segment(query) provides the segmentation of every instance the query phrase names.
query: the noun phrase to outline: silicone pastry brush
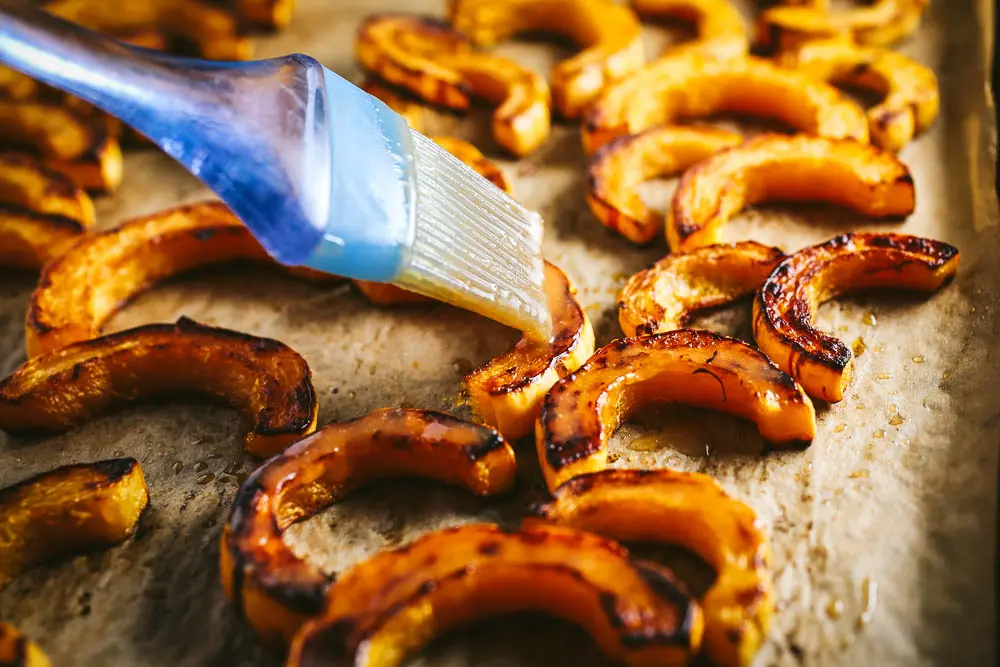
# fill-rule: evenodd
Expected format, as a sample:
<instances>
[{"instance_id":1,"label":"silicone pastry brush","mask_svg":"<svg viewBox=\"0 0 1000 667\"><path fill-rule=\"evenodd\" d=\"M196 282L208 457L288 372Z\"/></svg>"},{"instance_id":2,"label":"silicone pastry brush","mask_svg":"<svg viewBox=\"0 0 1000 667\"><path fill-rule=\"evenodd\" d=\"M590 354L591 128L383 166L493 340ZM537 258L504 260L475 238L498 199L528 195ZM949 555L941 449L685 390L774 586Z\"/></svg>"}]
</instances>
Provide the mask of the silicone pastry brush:
<instances>
[{"instance_id":1,"label":"silicone pastry brush","mask_svg":"<svg viewBox=\"0 0 1000 667\"><path fill-rule=\"evenodd\" d=\"M391 283L482 314L523 331L548 336L550 318L543 289L542 220L424 136L410 129L401 115L303 54L249 63L219 63L169 56L124 45L43 13L28 0L0 0L0 62L83 99L137 129L215 191L253 232L265 249L281 263L305 266L353 278Z\"/></svg>"}]
</instances>

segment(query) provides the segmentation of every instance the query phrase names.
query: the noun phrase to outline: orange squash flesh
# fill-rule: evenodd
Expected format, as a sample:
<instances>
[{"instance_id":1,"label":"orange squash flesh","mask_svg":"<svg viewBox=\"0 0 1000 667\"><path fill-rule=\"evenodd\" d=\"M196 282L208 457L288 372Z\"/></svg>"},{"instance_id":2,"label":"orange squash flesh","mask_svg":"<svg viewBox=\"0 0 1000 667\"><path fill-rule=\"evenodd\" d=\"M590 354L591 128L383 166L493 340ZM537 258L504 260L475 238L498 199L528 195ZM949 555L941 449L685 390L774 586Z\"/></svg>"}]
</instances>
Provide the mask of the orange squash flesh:
<instances>
[{"instance_id":1,"label":"orange squash flesh","mask_svg":"<svg viewBox=\"0 0 1000 667\"><path fill-rule=\"evenodd\" d=\"M641 67L644 57L641 27L634 13L628 8L600 0L453 0L449 13L450 19L457 30L468 35L478 45L491 46L519 33L544 31L558 33L569 37L583 49L580 53L557 64L551 73L552 89L555 106L564 118L576 118L593 101L608 84Z\"/></svg>"},{"instance_id":2,"label":"orange squash flesh","mask_svg":"<svg viewBox=\"0 0 1000 667\"><path fill-rule=\"evenodd\" d=\"M549 89L543 77L511 60L475 51L466 37L440 22L429 18L410 15L377 15L367 19L359 30L355 50L357 59L365 70L392 85L402 87L427 102L458 110L469 109L472 94L496 106L492 119L493 135L499 144L516 156L524 156L534 151L547 139L550 130Z\"/></svg>"},{"instance_id":3,"label":"orange squash flesh","mask_svg":"<svg viewBox=\"0 0 1000 667\"><path fill-rule=\"evenodd\" d=\"M207 326L183 318L174 325L159 324L149 325L73 344L31 359L0 384L0 430L19 435L68 431L127 402L160 396L196 393L215 398L244 412L248 425L244 449L257 457L272 456L314 429L318 407L307 362L292 349L277 341Z\"/></svg>"},{"instance_id":4,"label":"orange squash flesh","mask_svg":"<svg viewBox=\"0 0 1000 667\"><path fill-rule=\"evenodd\" d=\"M591 210L605 226L616 231L634 243L642 244L650 242L662 232L664 219L645 205L637 190L637 186L644 181L677 175L719 151L743 142L742 135L706 127L660 126L652 128L637 134L618 138L601 147L592 158L588 167L587 200Z\"/></svg>"},{"instance_id":5,"label":"orange squash flesh","mask_svg":"<svg viewBox=\"0 0 1000 667\"><path fill-rule=\"evenodd\" d=\"M237 603L257 632L268 641L289 641L305 620L320 612L332 578L307 561L296 556L281 537L290 525L313 515L373 480L396 477L422 477L465 488L480 496L495 495L508 491L515 482L516 466L514 451L494 430L465 422L445 414L420 410L384 409L352 421L329 425L265 463L245 482L234 502L232 515L222 537L221 570L226 595Z\"/></svg>"},{"instance_id":6,"label":"orange squash flesh","mask_svg":"<svg viewBox=\"0 0 1000 667\"><path fill-rule=\"evenodd\" d=\"M672 331L686 326L696 311L723 305L753 294L763 283L771 272L786 256L780 249L748 241L739 243L708 246L686 253L668 255L653 266L632 276L619 295L619 323L626 336L639 336Z\"/></svg>"},{"instance_id":7,"label":"orange squash flesh","mask_svg":"<svg viewBox=\"0 0 1000 667\"><path fill-rule=\"evenodd\" d=\"M765 534L752 509L731 497L708 475L664 470L607 470L571 479L554 492L554 500L540 507L538 511L542 521L599 534L619 541L672 543L690 549L716 570L717 579L701 601L705 619L704 649L715 664L730 667L749 666L766 636L774 610L774 594L768 567L770 548Z\"/></svg>"},{"instance_id":8,"label":"orange squash flesh","mask_svg":"<svg viewBox=\"0 0 1000 667\"><path fill-rule=\"evenodd\" d=\"M583 128L583 144L588 155L616 137L635 134L656 125L675 123L678 119L704 117L727 113L738 113L780 121L810 135L868 141L868 123L863 109L831 85L757 57L720 59L694 51L666 55L610 86L586 113Z\"/></svg>"},{"instance_id":9,"label":"orange squash flesh","mask_svg":"<svg viewBox=\"0 0 1000 667\"><path fill-rule=\"evenodd\" d=\"M741 11L729 0L632 0L631 5L641 18L665 19L682 21L694 24L697 36L693 41L680 44L671 48L670 52L689 51L696 51L722 58L742 56L748 53L750 46L749 29Z\"/></svg>"},{"instance_id":10,"label":"orange squash flesh","mask_svg":"<svg viewBox=\"0 0 1000 667\"><path fill-rule=\"evenodd\" d=\"M837 140L799 135L760 135L737 147L720 152L685 173L671 203L667 225L667 238L672 252L684 252L718 242L720 229L735 215L747 206L768 202L824 201L841 205L873 218L901 220L913 212L915 205L915 188L909 169L894 154L850 140Z\"/></svg>"},{"instance_id":11,"label":"orange squash flesh","mask_svg":"<svg viewBox=\"0 0 1000 667\"><path fill-rule=\"evenodd\" d=\"M0 267L19 269L39 269L64 252L87 231L79 222L59 216L42 215L17 207L0 204Z\"/></svg>"},{"instance_id":12,"label":"orange squash flesh","mask_svg":"<svg viewBox=\"0 0 1000 667\"><path fill-rule=\"evenodd\" d=\"M0 65L0 99L20 101L29 101L34 99L40 94L42 87L38 82L16 70Z\"/></svg>"},{"instance_id":13,"label":"orange squash flesh","mask_svg":"<svg viewBox=\"0 0 1000 667\"><path fill-rule=\"evenodd\" d=\"M849 291L882 287L932 292L947 284L956 274L960 257L958 249L945 243L919 237L896 234L855 233L838 236L824 243L799 251L778 265L762 286L754 300L753 326L755 338L761 350L799 381L811 396L830 402L841 401L853 374L853 353L844 343L815 329L812 324L813 315L821 303Z\"/></svg>"},{"instance_id":14,"label":"orange squash flesh","mask_svg":"<svg viewBox=\"0 0 1000 667\"><path fill-rule=\"evenodd\" d=\"M17 629L7 624L0 622L0 665L7 667L52 667L47 657L37 645Z\"/></svg>"},{"instance_id":15,"label":"orange squash flesh","mask_svg":"<svg viewBox=\"0 0 1000 667\"><path fill-rule=\"evenodd\" d=\"M811 402L796 382L757 350L740 341L709 332L685 329L656 335L619 339L597 351L580 369L558 382L545 397L536 429L537 454L549 490L554 492L563 483L582 474L600 471L607 467L607 440L631 413L653 402L669 402L720 410L755 422L762 436L772 443L785 446L810 442L815 435L815 412Z\"/></svg>"},{"instance_id":16,"label":"orange squash flesh","mask_svg":"<svg viewBox=\"0 0 1000 667\"><path fill-rule=\"evenodd\" d=\"M43 215L60 217L77 222L84 227L90 227L95 221L94 205L89 196L68 177L45 166L41 160L28 155L13 153L0 153L0 203L16 206Z\"/></svg>"},{"instance_id":17,"label":"orange squash flesh","mask_svg":"<svg viewBox=\"0 0 1000 667\"><path fill-rule=\"evenodd\" d=\"M559 379L579 368L594 351L594 332L584 309L576 298L576 289L563 272L550 262L545 263L545 287L553 323L553 334L549 340L539 341L525 335L509 350L467 375L464 380L473 409L479 417L502 433L504 437L513 440L529 435L545 394Z\"/></svg>"},{"instance_id":18,"label":"orange squash flesh","mask_svg":"<svg viewBox=\"0 0 1000 667\"><path fill-rule=\"evenodd\" d=\"M777 51L791 50L809 42L833 38L839 38L862 45L879 46L889 46L910 36L918 29L923 15L929 4L929 0L876 0L868 6L830 12L829 8L807 7L774 7L766 10L758 16L757 39L762 48Z\"/></svg>"},{"instance_id":19,"label":"orange squash flesh","mask_svg":"<svg viewBox=\"0 0 1000 667\"><path fill-rule=\"evenodd\" d=\"M523 611L545 612L580 625L590 634L601 651L615 663L637 667L683 665L699 647L703 626L699 606L678 590L668 570L632 559L626 550L615 542L584 532L553 526L537 526L510 533L492 525L476 524L431 533L398 550L385 551L353 567L332 586L323 615L305 625L294 640L286 667L314 667L350 664L359 667L395 667L434 638L457 627L489 617Z\"/></svg>"},{"instance_id":20,"label":"orange squash flesh","mask_svg":"<svg viewBox=\"0 0 1000 667\"><path fill-rule=\"evenodd\" d=\"M295 0L233 0L233 6L241 20L247 24L256 28L267 29L284 28L290 23L295 5Z\"/></svg>"}]
</instances>

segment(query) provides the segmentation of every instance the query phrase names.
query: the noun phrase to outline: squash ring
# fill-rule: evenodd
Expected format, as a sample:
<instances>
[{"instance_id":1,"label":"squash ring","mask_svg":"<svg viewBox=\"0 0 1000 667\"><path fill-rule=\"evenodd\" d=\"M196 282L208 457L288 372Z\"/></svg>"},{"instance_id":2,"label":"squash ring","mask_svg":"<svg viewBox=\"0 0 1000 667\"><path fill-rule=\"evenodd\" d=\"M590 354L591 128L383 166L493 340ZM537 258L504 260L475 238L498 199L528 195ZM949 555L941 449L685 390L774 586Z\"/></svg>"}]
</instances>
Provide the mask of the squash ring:
<instances>
[{"instance_id":1,"label":"squash ring","mask_svg":"<svg viewBox=\"0 0 1000 667\"><path fill-rule=\"evenodd\" d=\"M960 257L958 249L944 242L898 234L854 233L838 236L824 243L801 250L782 262L767 279L754 300L753 319L754 336L761 350L799 381L811 396L830 402L840 401L853 373L853 355L850 349L837 339L824 334L813 327L812 318L820 303L852 290L882 287L932 292L951 281L956 274Z\"/></svg>"},{"instance_id":2,"label":"squash ring","mask_svg":"<svg viewBox=\"0 0 1000 667\"><path fill-rule=\"evenodd\" d=\"M45 268L30 300L26 322L26 346L31 357L98 336L102 325L124 304L160 281L199 267L236 260L273 261L234 214L220 202L201 202L164 211L125 223L114 229L87 236ZM311 281L326 282L339 278L294 266L287 270L295 276Z\"/></svg>"},{"instance_id":3,"label":"squash ring","mask_svg":"<svg viewBox=\"0 0 1000 667\"><path fill-rule=\"evenodd\" d=\"M683 117L704 117L728 112L749 114L782 121L808 134L836 138L851 138L868 141L868 123L863 109L831 85L757 57L721 59L695 52L682 52L664 56L609 87L586 114L583 127L583 144L588 155L615 137L636 134L654 125L671 124Z\"/></svg>"},{"instance_id":4,"label":"squash ring","mask_svg":"<svg viewBox=\"0 0 1000 667\"><path fill-rule=\"evenodd\" d=\"M0 665L15 667L51 667L51 664L44 652L32 641L17 629L5 623L0 622Z\"/></svg>"},{"instance_id":5,"label":"squash ring","mask_svg":"<svg viewBox=\"0 0 1000 667\"><path fill-rule=\"evenodd\" d=\"M390 84L404 88L427 102L458 110L468 110L472 94L497 105L492 118L493 135L498 144L516 156L531 154L548 138L550 130L549 89L543 77L511 60L474 51L466 38L443 23L424 17L409 15L377 15L367 19L359 29L355 50L356 56L363 68Z\"/></svg>"},{"instance_id":6,"label":"squash ring","mask_svg":"<svg viewBox=\"0 0 1000 667\"><path fill-rule=\"evenodd\" d=\"M723 58L743 56L749 52L750 44L749 29L741 11L729 0L632 0L631 4L636 13L642 18L667 19L684 21L694 23L698 35L694 41L673 46L669 51L674 53L693 50Z\"/></svg>"},{"instance_id":7,"label":"squash ring","mask_svg":"<svg viewBox=\"0 0 1000 667\"><path fill-rule=\"evenodd\" d=\"M545 261L545 285L553 321L553 334L548 341L540 341L524 336L510 349L468 374L464 380L474 412L509 440L519 439L531 434L545 394L559 379L576 370L593 354L595 343L592 326L584 309L576 297L577 289L558 267Z\"/></svg>"},{"instance_id":8,"label":"squash ring","mask_svg":"<svg viewBox=\"0 0 1000 667\"><path fill-rule=\"evenodd\" d=\"M686 253L668 255L651 267L632 276L619 295L619 323L626 336L640 336L666 332L686 326L696 311L723 305L753 294L764 282L773 269L786 257L779 248L764 246L752 241L708 246Z\"/></svg>"},{"instance_id":9,"label":"squash ring","mask_svg":"<svg viewBox=\"0 0 1000 667\"><path fill-rule=\"evenodd\" d=\"M844 39L862 45L888 47L910 36L918 29L924 12L929 4L929 0L876 0L871 5L842 11L828 11L829 7L821 8L803 6L773 7L761 13L758 18L757 39L762 48L780 52L797 48L808 42L830 39Z\"/></svg>"},{"instance_id":10,"label":"squash ring","mask_svg":"<svg viewBox=\"0 0 1000 667\"><path fill-rule=\"evenodd\" d=\"M870 133L873 143L888 151L898 152L934 122L940 110L939 88L937 78L931 69L900 53L886 49L861 47L836 41L807 43L796 51L784 54L779 62L822 80L865 88L885 95L883 101L867 111Z\"/></svg>"},{"instance_id":11,"label":"squash ring","mask_svg":"<svg viewBox=\"0 0 1000 667\"><path fill-rule=\"evenodd\" d=\"M709 127L668 126L652 127L638 134L617 138L597 150L588 167L587 200L590 209L604 225L637 244L646 244L662 232L664 219L644 204L636 189L639 183L647 180L679 174L719 151L739 144L744 140L741 135Z\"/></svg>"},{"instance_id":12,"label":"squash ring","mask_svg":"<svg viewBox=\"0 0 1000 667\"><path fill-rule=\"evenodd\" d=\"M520 611L541 611L575 622L589 632L599 649L617 664L651 666L684 665L700 646L703 623L699 607L675 586L670 570L632 559L622 545L592 534L561 527L540 525L512 533L489 524L473 524L431 533L402 548L377 554L346 572L331 589L323 616L307 623L294 639L286 667L352 664L358 667L395 667L442 632L485 618Z\"/></svg>"},{"instance_id":13,"label":"squash ring","mask_svg":"<svg viewBox=\"0 0 1000 667\"><path fill-rule=\"evenodd\" d=\"M598 351L580 369L558 382L545 397L536 429L537 453L548 488L553 492L568 479L607 468L607 442L614 430L634 411L652 402L673 402L718 410L754 421L762 436L772 443L787 445L811 441L815 435L815 412L811 402L799 385L759 351L740 341L709 332L685 329L661 334L616 340Z\"/></svg>"},{"instance_id":14,"label":"squash ring","mask_svg":"<svg viewBox=\"0 0 1000 667\"><path fill-rule=\"evenodd\" d=\"M715 664L734 667L750 665L766 636L774 610L774 594L768 567L770 548L764 531L752 509L727 495L717 482L707 475L666 470L606 470L570 480L554 492L554 500L537 509L542 521L599 534L623 542L661 542L678 544L693 551L707 561L717 571L717 579L701 601L705 619L704 648Z\"/></svg>"},{"instance_id":15,"label":"squash ring","mask_svg":"<svg viewBox=\"0 0 1000 667\"><path fill-rule=\"evenodd\" d=\"M373 480L403 476L423 477L466 488L480 496L502 494L515 483L516 463L513 449L492 429L467 423L445 414L420 410L382 409L352 421L330 425L287 449L254 472L238 493L228 525L222 534L221 569L226 595L237 603L256 630L267 639L289 641L305 619L322 611L324 596L333 580L314 565L296 556L281 538L287 527L316 513Z\"/></svg>"},{"instance_id":16,"label":"squash ring","mask_svg":"<svg viewBox=\"0 0 1000 667\"><path fill-rule=\"evenodd\" d=\"M183 317L175 325L153 324L70 345L31 359L0 384L0 429L14 435L67 431L126 402L178 392L197 392L217 398L244 411L250 427L244 441L246 452L261 458L280 452L291 443L314 430L318 407L308 364L297 352L277 341L199 324Z\"/></svg>"},{"instance_id":17,"label":"squash ring","mask_svg":"<svg viewBox=\"0 0 1000 667\"><path fill-rule=\"evenodd\" d=\"M551 75L554 104L564 118L576 118L590 105L607 85L640 68L645 60L640 24L632 9L601 0L454 0L449 11L450 20L456 29L470 36L473 42L481 46L491 46L516 34L529 31L549 31L564 34L584 49L577 55L559 63L554 67Z\"/></svg>"},{"instance_id":18,"label":"squash ring","mask_svg":"<svg viewBox=\"0 0 1000 667\"><path fill-rule=\"evenodd\" d=\"M721 227L746 206L767 202L824 201L845 206L870 217L900 221L912 213L915 206L914 182L908 168L894 154L850 140L837 140L801 135L760 135L737 147L720 152L685 173L671 201L667 225L667 239L672 252L684 252L717 242Z\"/></svg>"}]
</instances>

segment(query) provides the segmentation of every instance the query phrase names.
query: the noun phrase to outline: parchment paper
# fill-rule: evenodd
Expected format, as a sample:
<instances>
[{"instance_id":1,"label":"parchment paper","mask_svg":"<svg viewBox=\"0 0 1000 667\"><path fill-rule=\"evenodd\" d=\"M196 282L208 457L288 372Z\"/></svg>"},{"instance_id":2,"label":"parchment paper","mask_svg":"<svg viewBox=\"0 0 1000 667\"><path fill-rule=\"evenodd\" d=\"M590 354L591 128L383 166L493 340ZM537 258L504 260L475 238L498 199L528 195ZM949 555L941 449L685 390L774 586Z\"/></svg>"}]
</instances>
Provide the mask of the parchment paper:
<instances>
[{"instance_id":1,"label":"parchment paper","mask_svg":"<svg viewBox=\"0 0 1000 667\"><path fill-rule=\"evenodd\" d=\"M958 281L929 300L881 293L839 300L822 308L818 322L843 340L865 344L846 401L819 409L819 436L805 452L768 454L751 424L691 410L648 411L622 428L611 446L616 467L663 466L709 473L761 515L771 536L780 609L758 665L993 665L997 448L998 220L993 192L993 133L984 90L987 36L990 2L940 0L905 51L935 68L941 78L943 111L934 128L901 154L916 175L918 210L900 229L953 242L964 253ZM137 407L43 442L19 442L0 435L0 486L64 464L127 455L139 457L149 482L153 502L136 539L114 549L32 569L0 593L1 614L39 640L58 666L280 665L283 655L264 648L224 599L218 574L218 536L241 477L255 465L241 450L238 418L232 411L197 403ZM457 404L462 372L507 348L515 333L445 306L379 311L347 287L319 289L265 269L227 268L185 277L145 295L114 319L109 331L181 316L281 339L306 356L314 372L322 424L390 405L468 412ZM560 125L539 154L517 163L503 162L521 201L545 215L548 253L578 284L602 345L619 334L614 297L626 278L666 252L661 241L642 251L604 229L585 207L583 158L576 126ZM427 483L383 482L290 531L294 547L335 571L438 527L477 519L517 523L528 503L544 495L531 444L520 443L520 489L508 499L486 502ZM592 665L602 661L583 633L545 618L491 622L437 643L414 662L423 665ZM307 51L338 72L357 77L352 57L354 30L362 15L391 9L443 13L442 1L301 0L290 30L260 41L260 56ZM208 195L195 180L153 150L129 155L122 192L98 203L101 227ZM850 229L885 229L848 212L775 206L746 214L726 230L730 240L749 237L792 250ZM0 372L9 372L24 360L22 322L34 275L3 273L0 279ZM480 110L465 121L443 116L437 130L474 140L491 156L499 154L488 134L488 113ZM698 323L746 338L749 334L749 307L740 305ZM546 70L565 51L523 42L500 50ZM650 56L670 39L662 29L648 29ZM672 185L650 185L649 200L663 207Z\"/></svg>"}]
</instances>

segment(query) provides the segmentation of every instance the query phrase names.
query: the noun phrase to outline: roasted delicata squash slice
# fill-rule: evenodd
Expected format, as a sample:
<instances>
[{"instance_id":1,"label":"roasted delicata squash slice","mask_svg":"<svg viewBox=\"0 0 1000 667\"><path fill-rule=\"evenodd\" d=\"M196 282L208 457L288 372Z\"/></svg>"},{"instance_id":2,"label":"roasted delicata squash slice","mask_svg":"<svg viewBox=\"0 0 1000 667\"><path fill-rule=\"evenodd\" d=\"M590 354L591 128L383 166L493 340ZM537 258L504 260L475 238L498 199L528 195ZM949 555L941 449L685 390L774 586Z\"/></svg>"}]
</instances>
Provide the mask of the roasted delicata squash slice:
<instances>
[{"instance_id":1,"label":"roasted delicata squash slice","mask_svg":"<svg viewBox=\"0 0 1000 667\"><path fill-rule=\"evenodd\" d=\"M601 147L592 158L588 167L587 200L591 210L605 226L616 231L634 243L643 244L649 242L662 233L664 220L644 203L637 190L637 186L644 181L677 175L721 150L742 143L743 137L735 133L708 127L658 126L637 134L618 138Z\"/></svg>"},{"instance_id":2,"label":"roasted delicata squash slice","mask_svg":"<svg viewBox=\"0 0 1000 667\"><path fill-rule=\"evenodd\" d=\"M666 19L686 22L694 24L696 35L695 40L673 47L670 51L693 50L723 58L746 55L750 47L749 29L741 11L729 0L632 0L631 5L641 18Z\"/></svg>"},{"instance_id":3,"label":"roasted delicata squash slice","mask_svg":"<svg viewBox=\"0 0 1000 667\"><path fill-rule=\"evenodd\" d=\"M87 236L46 267L32 296L26 323L26 343L29 356L35 356L72 343L96 337L105 321L123 304L157 283L192 269L235 260L272 261L246 228L226 206L218 202L203 202L171 209L126 223L114 229ZM326 282L336 277L292 267L291 274L308 280Z\"/></svg>"},{"instance_id":4,"label":"roasted delicata squash slice","mask_svg":"<svg viewBox=\"0 0 1000 667\"><path fill-rule=\"evenodd\" d=\"M132 535L142 513L148 505L149 497L142 471L136 459L127 458L61 467L0 490L0 588L30 566L58 557L116 544Z\"/></svg>"},{"instance_id":5,"label":"roasted delicata squash slice","mask_svg":"<svg viewBox=\"0 0 1000 667\"><path fill-rule=\"evenodd\" d=\"M762 245L752 241L706 246L690 252L668 255L653 266L632 276L619 295L619 323L626 336L639 336L672 331L686 326L697 311L726 304L751 295L762 285L770 273L786 257L780 249Z\"/></svg>"},{"instance_id":6,"label":"roasted delicata squash slice","mask_svg":"<svg viewBox=\"0 0 1000 667\"><path fill-rule=\"evenodd\" d=\"M782 55L781 63L835 84L864 88L884 96L883 101L867 111L872 142L886 150L897 152L930 126L938 116L940 105L938 81L931 69L900 53L886 49L859 46L837 41L806 43L799 50Z\"/></svg>"},{"instance_id":7,"label":"roasted delicata squash slice","mask_svg":"<svg viewBox=\"0 0 1000 667\"><path fill-rule=\"evenodd\" d=\"M479 45L490 46L519 33L544 31L560 33L573 40L583 49L579 54L557 64L551 74L552 90L555 106L564 118L576 118L600 93L604 87L641 67L644 61L644 54L640 23L631 9L603 0L453 0L450 12L452 24Z\"/></svg>"},{"instance_id":8,"label":"roasted delicata squash slice","mask_svg":"<svg viewBox=\"0 0 1000 667\"><path fill-rule=\"evenodd\" d=\"M35 643L13 626L0 622L0 665L15 667L51 667L51 664L44 652Z\"/></svg>"},{"instance_id":9,"label":"roasted delicata squash slice","mask_svg":"<svg viewBox=\"0 0 1000 667\"><path fill-rule=\"evenodd\" d=\"M388 409L376 411L354 421L332 424L296 444L255 471L240 490L222 540L221 567L224 587L229 598L235 600L256 630L266 639L290 641L302 622L321 611L332 579L316 566L295 555L281 537L289 525L312 516L359 487L378 479L409 476L426 478L465 488L480 496L500 494L510 489L515 481L516 463L513 449L494 430L439 413L416 410Z\"/></svg>"},{"instance_id":10,"label":"roasted delicata squash slice","mask_svg":"<svg viewBox=\"0 0 1000 667\"><path fill-rule=\"evenodd\" d=\"M475 51L467 38L446 25L429 18L410 15L376 15L366 20L359 29L356 50L357 59L365 70L391 84L405 89L427 102L458 110L469 109L471 96L479 97L496 106L492 120L493 136L502 147L519 157L535 151L547 138L550 130L549 89L543 77L511 60Z\"/></svg>"},{"instance_id":11,"label":"roasted delicata squash slice","mask_svg":"<svg viewBox=\"0 0 1000 667\"><path fill-rule=\"evenodd\" d=\"M666 229L669 246L673 252L684 252L717 242L722 228L731 218L748 206L769 202L823 201L843 206L873 218L901 221L913 212L915 205L915 184L908 169L894 154L851 140L837 140L801 135L792 136L768 134L756 137L739 146L721 152L707 159L685 173L672 199Z\"/></svg>"},{"instance_id":12,"label":"roasted delicata squash slice","mask_svg":"<svg viewBox=\"0 0 1000 667\"><path fill-rule=\"evenodd\" d=\"M812 323L814 314L821 303L849 291L881 287L932 292L949 282L955 276L960 258L958 249L946 243L914 236L882 233L855 233L838 236L824 243L799 251L778 265L761 288L754 300L753 325L755 338L761 350L799 381L811 396L830 402L841 401L853 374L853 353L844 343L815 329Z\"/></svg>"},{"instance_id":13,"label":"roasted delicata squash slice","mask_svg":"<svg viewBox=\"0 0 1000 667\"><path fill-rule=\"evenodd\" d=\"M735 113L761 117L782 122L810 135L868 141L868 123L863 109L830 84L757 57L721 59L695 52L683 52L664 56L609 87L586 113L583 128L583 143L588 154L616 137L635 134L656 125L669 124L686 117L703 117L726 113Z\"/></svg>"},{"instance_id":14,"label":"roasted delicata squash slice","mask_svg":"<svg viewBox=\"0 0 1000 667\"><path fill-rule=\"evenodd\" d=\"M554 492L555 499L537 510L543 521L595 533L624 542L658 542L676 544L695 552L717 571L717 578L701 601L705 620L704 649L715 664L730 667L749 666L766 636L774 610L774 594L768 567L771 548L753 509L727 495L717 482L707 475L671 471L606 470L570 480Z\"/></svg>"},{"instance_id":15,"label":"roasted delicata squash slice","mask_svg":"<svg viewBox=\"0 0 1000 667\"><path fill-rule=\"evenodd\" d=\"M685 664L699 647L704 625L699 606L678 589L669 570L633 559L622 546L603 537L563 527L539 525L511 533L493 525L475 524L433 532L400 549L382 552L347 571L328 592L328 604L321 617L305 624L293 643L286 666L313 667L351 664L357 667L396 667L442 633L491 617L525 611L543 612L579 625L590 634L598 648L617 665L660 667Z\"/></svg>"},{"instance_id":16,"label":"roasted delicata squash slice","mask_svg":"<svg viewBox=\"0 0 1000 667\"><path fill-rule=\"evenodd\" d=\"M536 427L536 442L540 464L550 492L576 476L607 468L607 441L622 422L638 409L655 402L667 402L714 409L753 421L764 438L780 446L807 443L815 436L815 412L812 404L800 386L759 351L740 341L710 332L684 329L655 335L619 339L599 350L580 369L558 382L545 397Z\"/></svg>"},{"instance_id":17,"label":"roasted delicata squash slice","mask_svg":"<svg viewBox=\"0 0 1000 667\"><path fill-rule=\"evenodd\" d=\"M0 99L21 101L34 100L40 93L43 87L37 81L17 71L0 65Z\"/></svg>"},{"instance_id":18,"label":"roasted delicata squash slice","mask_svg":"<svg viewBox=\"0 0 1000 667\"><path fill-rule=\"evenodd\" d=\"M232 0L232 4L239 18L247 24L257 28L267 29L284 28L290 23L295 5L295 0Z\"/></svg>"},{"instance_id":19,"label":"roasted delicata squash slice","mask_svg":"<svg viewBox=\"0 0 1000 667\"><path fill-rule=\"evenodd\" d=\"M764 48L779 51L793 49L812 41L843 38L862 45L889 46L910 36L918 29L923 14L929 4L929 0L875 0L871 5L839 11L829 11L812 7L773 7L761 13L758 18L758 42Z\"/></svg>"},{"instance_id":20,"label":"roasted delicata squash slice","mask_svg":"<svg viewBox=\"0 0 1000 667\"><path fill-rule=\"evenodd\" d=\"M31 359L0 384L0 430L15 434L67 431L124 403L157 396L200 394L215 398L244 412L249 426L245 441L245 451L262 458L275 454L316 428L317 402L308 365L298 353L278 341L207 326L183 318L174 325L153 324L70 345Z\"/></svg>"},{"instance_id":21,"label":"roasted delicata squash slice","mask_svg":"<svg viewBox=\"0 0 1000 667\"><path fill-rule=\"evenodd\" d=\"M497 429L508 439L518 439L530 434L545 394L559 379L579 368L594 351L594 332L584 309L576 297L576 288L558 267L546 261L545 268L545 287L553 323L553 332L550 340L540 341L525 335L508 351L468 374L464 379L471 405L478 416Z\"/></svg>"},{"instance_id":22,"label":"roasted delicata squash slice","mask_svg":"<svg viewBox=\"0 0 1000 667\"><path fill-rule=\"evenodd\" d=\"M58 215L39 214L21 207L0 203L0 268L8 268L33 270L41 268L64 252L86 233L86 227L74 220Z\"/></svg>"}]
</instances>

